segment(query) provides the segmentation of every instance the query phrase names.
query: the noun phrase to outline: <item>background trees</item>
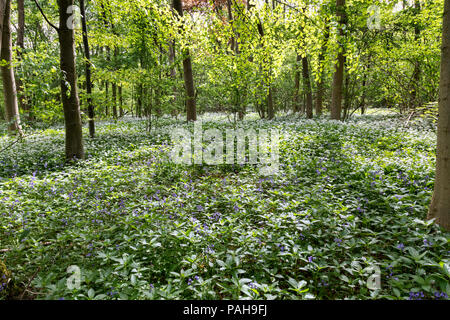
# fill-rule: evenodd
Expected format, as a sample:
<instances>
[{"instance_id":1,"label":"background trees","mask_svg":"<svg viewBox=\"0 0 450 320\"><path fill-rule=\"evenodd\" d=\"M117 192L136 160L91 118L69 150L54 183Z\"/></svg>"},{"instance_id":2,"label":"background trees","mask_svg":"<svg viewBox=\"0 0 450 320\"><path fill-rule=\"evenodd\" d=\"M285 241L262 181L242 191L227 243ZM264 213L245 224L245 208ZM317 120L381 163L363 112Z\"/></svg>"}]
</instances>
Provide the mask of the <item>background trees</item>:
<instances>
[{"instance_id":1,"label":"background trees","mask_svg":"<svg viewBox=\"0 0 450 320\"><path fill-rule=\"evenodd\" d=\"M350 117L358 110L365 111L369 106L390 108L407 115L436 111L439 75L440 47L439 40L443 0L423 1L334 1L330 0L248 1L242 0L218 1L144 1L74 1L84 9L85 28L90 32L84 38L81 26L74 36L78 85L82 119L93 124L93 105L96 119L119 118L124 115L135 115L149 119L188 112L186 117L192 120L196 112L221 111L236 115L241 120L247 112L257 111L261 117L272 117L281 112L299 112L309 117L322 114L323 109L333 110L331 117L337 119ZM28 125L38 122L50 123L62 120L63 114L59 109L62 102L59 83L57 32L48 26L33 1L13 3L13 23L19 27L13 34L13 43L17 45L12 57L15 62L20 112ZM56 20L57 8L51 2L41 1L41 7L51 22ZM370 9L375 4L378 10Z\"/></svg>"}]
</instances>

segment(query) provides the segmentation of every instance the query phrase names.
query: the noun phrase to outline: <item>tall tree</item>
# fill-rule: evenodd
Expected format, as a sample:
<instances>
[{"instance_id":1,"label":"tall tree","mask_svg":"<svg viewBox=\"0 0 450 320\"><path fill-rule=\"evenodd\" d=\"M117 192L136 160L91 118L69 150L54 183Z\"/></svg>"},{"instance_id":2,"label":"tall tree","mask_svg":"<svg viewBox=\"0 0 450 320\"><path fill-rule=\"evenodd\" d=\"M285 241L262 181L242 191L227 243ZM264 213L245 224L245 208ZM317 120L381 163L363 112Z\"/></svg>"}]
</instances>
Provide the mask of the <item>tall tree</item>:
<instances>
[{"instance_id":1,"label":"tall tree","mask_svg":"<svg viewBox=\"0 0 450 320\"><path fill-rule=\"evenodd\" d=\"M331 115L331 119L339 120L341 119L342 99L343 90L344 68L345 60L344 43L343 45L344 37L344 30L346 23L345 0L336 0L336 4L337 16L339 19L339 50L335 67L335 71L333 79L332 90Z\"/></svg>"},{"instance_id":2,"label":"tall tree","mask_svg":"<svg viewBox=\"0 0 450 320\"><path fill-rule=\"evenodd\" d=\"M60 48L60 78L61 98L63 106L65 125L65 156L68 161L80 159L84 159L85 156L82 132L82 126L80 110L80 105L77 84L77 77L75 59L75 41L73 9L74 0L57 0L59 15L59 27L57 27L50 22L37 1L38 0L34 0L44 18L51 27L57 31Z\"/></svg>"},{"instance_id":3,"label":"tall tree","mask_svg":"<svg viewBox=\"0 0 450 320\"><path fill-rule=\"evenodd\" d=\"M17 0L18 21L17 32L17 59L20 61L22 58L23 52L25 49L24 41L25 23L25 13L24 0ZM22 81L20 77L16 77L16 83L17 93L18 97L19 109L29 112L29 106L26 98L24 95L23 85Z\"/></svg>"},{"instance_id":4,"label":"tall tree","mask_svg":"<svg viewBox=\"0 0 450 320\"><path fill-rule=\"evenodd\" d=\"M91 68L90 51L88 37L87 25L86 20L85 5L84 0L79 0L82 25L83 39L85 58L86 59L85 64L86 88L87 95L88 113L88 117L89 133L92 138L95 136L95 122L94 117L95 117L93 101L92 100L92 91Z\"/></svg>"},{"instance_id":5,"label":"tall tree","mask_svg":"<svg viewBox=\"0 0 450 320\"><path fill-rule=\"evenodd\" d=\"M436 218L436 223L440 225L447 230L450 230L450 0L445 0L444 9L443 21L441 61L440 86L439 103L439 113L437 137L437 144L436 175L434 187L434 191L432 200L428 215L428 219Z\"/></svg>"},{"instance_id":6,"label":"tall tree","mask_svg":"<svg viewBox=\"0 0 450 320\"><path fill-rule=\"evenodd\" d=\"M1 68L2 73L3 89L5 105L6 117L9 132L16 134L23 135L20 123L20 116L19 112L17 94L14 71L12 64L12 54L11 21L11 0L7 0L0 3L0 14L3 13L1 17L1 23L2 27L1 34L1 58L4 62Z\"/></svg>"},{"instance_id":7,"label":"tall tree","mask_svg":"<svg viewBox=\"0 0 450 320\"><path fill-rule=\"evenodd\" d=\"M73 6L75 0L58 0L59 14L59 27L58 32L60 47L60 65L62 76L60 83L61 87L61 93L63 105L65 122L65 133L66 155L66 160L80 159L84 159L84 147L82 133L82 126L79 100L77 84L77 77L75 59L75 40L74 27L67 22L74 18L70 16L73 14L68 12L69 6Z\"/></svg>"},{"instance_id":8,"label":"tall tree","mask_svg":"<svg viewBox=\"0 0 450 320\"><path fill-rule=\"evenodd\" d=\"M185 48L182 53L183 55L183 72L185 85L186 97L186 103L187 121L196 121L197 118L196 109L195 92L193 76L191 59L189 49ZM173 0L173 7L177 12L180 17L184 16L183 15L182 0Z\"/></svg>"}]
</instances>

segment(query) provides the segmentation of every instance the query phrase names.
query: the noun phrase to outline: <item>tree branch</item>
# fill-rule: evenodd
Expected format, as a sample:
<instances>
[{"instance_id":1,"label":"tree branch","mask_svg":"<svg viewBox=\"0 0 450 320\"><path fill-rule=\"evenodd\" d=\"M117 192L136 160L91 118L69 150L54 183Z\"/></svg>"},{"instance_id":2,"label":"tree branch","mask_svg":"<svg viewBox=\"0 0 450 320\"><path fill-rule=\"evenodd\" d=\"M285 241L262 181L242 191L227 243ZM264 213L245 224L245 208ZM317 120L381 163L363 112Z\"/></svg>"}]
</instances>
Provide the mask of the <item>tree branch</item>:
<instances>
[{"instance_id":1,"label":"tree branch","mask_svg":"<svg viewBox=\"0 0 450 320\"><path fill-rule=\"evenodd\" d=\"M38 0L34 0L34 1L42 15L48 24L58 32L60 31L60 29L50 22L43 11L41 7L37 1Z\"/></svg>"}]
</instances>

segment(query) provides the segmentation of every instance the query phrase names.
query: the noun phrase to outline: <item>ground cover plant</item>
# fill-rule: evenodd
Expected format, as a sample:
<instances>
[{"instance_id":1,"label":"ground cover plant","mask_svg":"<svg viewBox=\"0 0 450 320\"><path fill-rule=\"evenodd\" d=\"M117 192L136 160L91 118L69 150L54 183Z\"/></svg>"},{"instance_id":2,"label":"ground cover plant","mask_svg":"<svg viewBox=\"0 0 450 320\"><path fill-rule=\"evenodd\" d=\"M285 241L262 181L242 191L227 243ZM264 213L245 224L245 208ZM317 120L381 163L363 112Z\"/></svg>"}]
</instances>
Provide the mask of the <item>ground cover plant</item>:
<instances>
[{"instance_id":1,"label":"ground cover plant","mask_svg":"<svg viewBox=\"0 0 450 320\"><path fill-rule=\"evenodd\" d=\"M99 124L95 139L86 139L86 161L71 165L65 164L62 151L64 143L62 127L36 131L33 136L15 144L0 155L0 244L1 254L17 285L17 294L38 299L408 299L447 299L450 292L449 275L449 234L426 218L433 189L436 136L433 123L422 121L407 124L393 113L358 116L345 123L321 118L311 120L290 116L280 117L273 121L258 120L256 116L237 124L244 128L278 128L280 132L280 173L266 178L252 165L177 165L167 160L171 143L169 134L176 125L192 129L193 125L168 119L163 120L150 132L145 131L146 121L131 119ZM225 116L207 115L203 119L204 126L222 128L235 126ZM78 266L82 275L79 289L69 289L67 283L73 273L66 271L71 266ZM374 290L367 285L368 279L379 274L380 289ZM3 137L0 148L15 140Z\"/></svg>"}]
</instances>

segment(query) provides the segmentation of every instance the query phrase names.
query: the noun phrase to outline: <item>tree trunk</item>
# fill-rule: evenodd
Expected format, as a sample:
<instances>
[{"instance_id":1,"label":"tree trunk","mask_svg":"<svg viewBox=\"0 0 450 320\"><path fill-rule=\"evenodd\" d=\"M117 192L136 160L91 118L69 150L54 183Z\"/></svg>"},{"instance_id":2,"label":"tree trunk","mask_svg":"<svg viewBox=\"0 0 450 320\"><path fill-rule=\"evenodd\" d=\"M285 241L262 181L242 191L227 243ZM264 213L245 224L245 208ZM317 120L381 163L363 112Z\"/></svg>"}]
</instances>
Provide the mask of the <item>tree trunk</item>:
<instances>
[{"instance_id":1,"label":"tree trunk","mask_svg":"<svg viewBox=\"0 0 450 320\"><path fill-rule=\"evenodd\" d=\"M309 66L307 57L306 56L302 58L302 67L303 79L304 91L306 95L306 114L308 119L314 118L313 117L313 109L312 94L310 77L309 70Z\"/></svg>"},{"instance_id":2,"label":"tree trunk","mask_svg":"<svg viewBox=\"0 0 450 320\"><path fill-rule=\"evenodd\" d=\"M190 56L189 49L184 49L182 55L183 53L183 72L185 85L186 97L186 105L187 121L196 121L197 117L196 112L196 108L195 93L193 76L191 60ZM181 18L183 15L182 0L173 0L173 6L176 11Z\"/></svg>"},{"instance_id":3,"label":"tree trunk","mask_svg":"<svg viewBox=\"0 0 450 320\"><path fill-rule=\"evenodd\" d=\"M112 104L113 102L112 108L113 114L113 118L116 119L118 118L117 107L117 85L114 83L112 83Z\"/></svg>"},{"instance_id":4,"label":"tree trunk","mask_svg":"<svg viewBox=\"0 0 450 320\"><path fill-rule=\"evenodd\" d=\"M297 113L300 111L300 101L299 97L300 81L300 73L299 64L301 60L301 57L298 53L297 55L295 67L295 75L294 94L294 112Z\"/></svg>"},{"instance_id":5,"label":"tree trunk","mask_svg":"<svg viewBox=\"0 0 450 320\"><path fill-rule=\"evenodd\" d=\"M119 100L119 114L121 118L124 116L123 103L123 99L122 86L118 86Z\"/></svg>"},{"instance_id":6,"label":"tree trunk","mask_svg":"<svg viewBox=\"0 0 450 320\"><path fill-rule=\"evenodd\" d=\"M439 105L439 113L437 139L436 176L435 180L433 197L428 215L428 219L437 219L434 221L448 231L450 231L450 0L445 0L443 22L442 48L441 59L441 69Z\"/></svg>"},{"instance_id":7,"label":"tree trunk","mask_svg":"<svg viewBox=\"0 0 450 320\"><path fill-rule=\"evenodd\" d=\"M12 50L11 27L11 0L6 0L4 10L2 27L1 34L2 32L1 47L1 59L6 61L7 65L1 67L3 84L3 91L4 95L6 119L8 123L8 129L10 133L15 134L23 135L20 124L20 117L19 112L16 86L13 66L12 65Z\"/></svg>"},{"instance_id":8,"label":"tree trunk","mask_svg":"<svg viewBox=\"0 0 450 320\"><path fill-rule=\"evenodd\" d=\"M272 91L273 91L270 85L269 86L269 87L267 99L267 115L269 120L271 120L273 119L275 115L274 111L273 98Z\"/></svg>"},{"instance_id":9,"label":"tree trunk","mask_svg":"<svg viewBox=\"0 0 450 320\"><path fill-rule=\"evenodd\" d=\"M335 65L335 71L333 79L332 93L331 112L331 119L337 120L341 120L342 99L343 81L345 59L344 52L344 46L342 42L344 41L344 27L346 23L345 4L345 0L336 0L337 11L337 15L339 18L339 22L340 26L339 31L339 51L337 61Z\"/></svg>"},{"instance_id":10,"label":"tree trunk","mask_svg":"<svg viewBox=\"0 0 450 320\"><path fill-rule=\"evenodd\" d=\"M88 37L86 20L85 7L84 0L80 0L80 10L82 22L83 40L85 56L86 60L85 63L86 85L87 96L88 112L88 117L89 133L92 139L95 135L95 122L94 118L95 116L94 112L94 108L92 100L92 89L91 70L90 51Z\"/></svg>"},{"instance_id":11,"label":"tree trunk","mask_svg":"<svg viewBox=\"0 0 450 320\"><path fill-rule=\"evenodd\" d=\"M419 105L419 99L417 90L420 86L420 77L421 71L420 67L421 61L417 60L415 62L412 80L413 80L411 94L411 106L414 111ZM414 15L417 20L414 23L414 40L416 43L419 41L420 33L418 18L421 9L419 0L414 0Z\"/></svg>"},{"instance_id":12,"label":"tree trunk","mask_svg":"<svg viewBox=\"0 0 450 320\"><path fill-rule=\"evenodd\" d=\"M109 82L107 81L105 81L105 114L107 118L109 115Z\"/></svg>"},{"instance_id":13,"label":"tree trunk","mask_svg":"<svg viewBox=\"0 0 450 320\"><path fill-rule=\"evenodd\" d=\"M74 4L74 0L58 0L59 14L59 29L58 31L60 47L60 66L62 74L61 81L61 95L65 120L66 160L84 159L84 149L82 133L82 127L78 94L77 83L77 77L75 63L75 48L74 29L67 26L71 14L67 13L68 7Z\"/></svg>"},{"instance_id":14,"label":"tree trunk","mask_svg":"<svg viewBox=\"0 0 450 320\"><path fill-rule=\"evenodd\" d=\"M327 23L325 30L325 35L320 54L319 55L319 62L320 74L319 79L317 83L317 87L316 102L315 107L317 116L322 114L323 105L323 101L324 85L323 86L325 67L324 59L327 49L327 48L329 37L329 24Z\"/></svg>"},{"instance_id":15,"label":"tree trunk","mask_svg":"<svg viewBox=\"0 0 450 320\"><path fill-rule=\"evenodd\" d=\"M0 51L2 47L3 27L5 14L6 4L6 0L0 0Z\"/></svg>"},{"instance_id":16,"label":"tree trunk","mask_svg":"<svg viewBox=\"0 0 450 320\"><path fill-rule=\"evenodd\" d=\"M16 42L18 50L17 51L17 57L18 61L22 61L22 55L25 48L24 45L25 18L24 0L18 0L17 3L18 17L17 38L17 42ZM23 85L22 81L20 77L16 77L16 85L18 98L19 108L21 110L28 112L28 120L31 120L31 115L29 114L30 108L27 102L27 98L24 95Z\"/></svg>"}]
</instances>

